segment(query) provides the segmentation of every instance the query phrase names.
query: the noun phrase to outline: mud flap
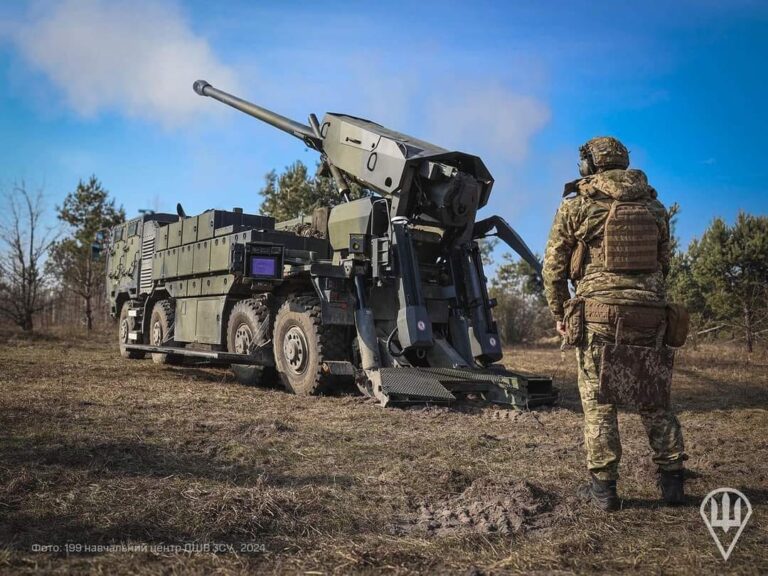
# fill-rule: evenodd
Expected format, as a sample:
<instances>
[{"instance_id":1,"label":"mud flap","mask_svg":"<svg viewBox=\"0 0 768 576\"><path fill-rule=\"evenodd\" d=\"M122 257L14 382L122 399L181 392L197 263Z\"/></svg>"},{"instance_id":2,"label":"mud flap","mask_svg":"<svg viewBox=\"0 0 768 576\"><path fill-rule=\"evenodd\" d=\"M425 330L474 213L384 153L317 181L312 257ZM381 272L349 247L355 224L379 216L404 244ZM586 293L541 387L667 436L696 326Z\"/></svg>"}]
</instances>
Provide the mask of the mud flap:
<instances>
[{"instance_id":1,"label":"mud flap","mask_svg":"<svg viewBox=\"0 0 768 576\"><path fill-rule=\"evenodd\" d=\"M669 403L674 357L674 350L667 347L656 348L618 344L609 344L604 346L601 355L598 397L598 404L615 404L638 408L668 407Z\"/></svg>"}]
</instances>

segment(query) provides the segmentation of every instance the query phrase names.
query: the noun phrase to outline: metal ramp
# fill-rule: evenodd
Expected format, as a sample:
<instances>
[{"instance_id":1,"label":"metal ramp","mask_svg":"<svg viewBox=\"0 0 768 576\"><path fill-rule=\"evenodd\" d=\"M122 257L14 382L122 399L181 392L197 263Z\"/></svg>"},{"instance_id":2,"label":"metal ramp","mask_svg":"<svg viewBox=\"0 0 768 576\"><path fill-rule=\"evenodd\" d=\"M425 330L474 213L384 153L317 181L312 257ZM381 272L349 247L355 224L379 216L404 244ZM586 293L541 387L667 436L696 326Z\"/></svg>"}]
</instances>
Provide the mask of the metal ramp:
<instances>
[{"instance_id":1,"label":"metal ramp","mask_svg":"<svg viewBox=\"0 0 768 576\"><path fill-rule=\"evenodd\" d=\"M369 371L369 378L370 373L374 373L373 387L375 396L381 400L380 395L389 400L382 405L394 402L400 403L423 402L452 402L457 398L439 382L437 378L420 368L404 367L395 367L391 368L381 368L375 371Z\"/></svg>"}]
</instances>

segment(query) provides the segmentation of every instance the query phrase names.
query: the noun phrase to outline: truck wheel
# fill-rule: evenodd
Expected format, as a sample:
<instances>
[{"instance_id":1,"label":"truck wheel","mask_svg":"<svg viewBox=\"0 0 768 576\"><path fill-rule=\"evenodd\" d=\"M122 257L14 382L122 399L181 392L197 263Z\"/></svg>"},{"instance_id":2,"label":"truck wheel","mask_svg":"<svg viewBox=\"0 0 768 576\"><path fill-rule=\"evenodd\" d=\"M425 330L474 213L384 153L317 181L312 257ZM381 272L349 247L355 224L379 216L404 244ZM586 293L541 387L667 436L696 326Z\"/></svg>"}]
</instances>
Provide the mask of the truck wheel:
<instances>
[{"instance_id":1,"label":"truck wheel","mask_svg":"<svg viewBox=\"0 0 768 576\"><path fill-rule=\"evenodd\" d=\"M327 390L332 377L321 369L326 360L345 360L346 356L344 333L338 327L322 325L320 302L314 297L292 298L285 302L278 312L275 321L273 343L276 366L285 388L298 395L317 395Z\"/></svg>"},{"instance_id":2,"label":"truck wheel","mask_svg":"<svg viewBox=\"0 0 768 576\"><path fill-rule=\"evenodd\" d=\"M150 345L155 346L175 346L173 338L174 334L175 310L169 300L160 300L154 305L150 319L149 330L149 335ZM179 357L173 355L158 353L151 353L153 363L160 364L168 364L179 362Z\"/></svg>"},{"instance_id":3,"label":"truck wheel","mask_svg":"<svg viewBox=\"0 0 768 576\"><path fill-rule=\"evenodd\" d=\"M122 305L118 323L118 341L120 349L120 353L123 358L134 359L141 359L145 357L145 353L137 351L132 351L126 350L124 346L130 342L129 337L129 333L135 329L135 317L129 317L128 312L131 304L131 300L127 300Z\"/></svg>"},{"instance_id":4,"label":"truck wheel","mask_svg":"<svg viewBox=\"0 0 768 576\"><path fill-rule=\"evenodd\" d=\"M227 349L230 353L249 354L253 347L260 345L268 341L270 334L270 311L265 297L256 299L248 299L237 302L230 313L227 329ZM269 383L275 376L274 368L257 365L232 364L231 368L237 380L242 384L250 386Z\"/></svg>"}]
</instances>

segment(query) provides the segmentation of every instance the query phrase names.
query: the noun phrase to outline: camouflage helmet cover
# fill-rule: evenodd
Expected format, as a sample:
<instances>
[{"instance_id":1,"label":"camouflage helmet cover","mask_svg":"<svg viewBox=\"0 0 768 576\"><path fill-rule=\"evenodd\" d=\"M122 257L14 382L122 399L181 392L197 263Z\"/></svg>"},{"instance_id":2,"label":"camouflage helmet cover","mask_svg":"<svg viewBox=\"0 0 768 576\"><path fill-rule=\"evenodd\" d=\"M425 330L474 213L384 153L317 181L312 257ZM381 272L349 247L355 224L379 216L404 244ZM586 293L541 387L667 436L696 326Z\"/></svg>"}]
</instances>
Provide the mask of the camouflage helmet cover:
<instances>
[{"instance_id":1,"label":"camouflage helmet cover","mask_svg":"<svg viewBox=\"0 0 768 576\"><path fill-rule=\"evenodd\" d=\"M579 168L582 175L585 176L604 170L611 169L626 169L629 165L629 154L627 148L617 139L612 137L603 136L593 138L579 148L581 162Z\"/></svg>"}]
</instances>

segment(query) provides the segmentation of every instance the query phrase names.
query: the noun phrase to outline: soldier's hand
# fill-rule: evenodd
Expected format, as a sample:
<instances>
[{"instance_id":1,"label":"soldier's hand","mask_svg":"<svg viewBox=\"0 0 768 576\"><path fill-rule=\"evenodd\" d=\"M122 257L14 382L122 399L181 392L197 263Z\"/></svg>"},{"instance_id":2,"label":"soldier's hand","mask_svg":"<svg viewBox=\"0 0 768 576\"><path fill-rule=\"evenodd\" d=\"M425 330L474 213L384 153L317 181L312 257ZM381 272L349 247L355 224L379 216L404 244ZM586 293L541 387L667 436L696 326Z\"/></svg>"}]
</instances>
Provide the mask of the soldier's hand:
<instances>
[{"instance_id":1,"label":"soldier's hand","mask_svg":"<svg viewBox=\"0 0 768 576\"><path fill-rule=\"evenodd\" d=\"M556 329L559 334L563 337L567 336L566 335L566 331L565 324L563 321L557 321L556 324Z\"/></svg>"}]
</instances>

